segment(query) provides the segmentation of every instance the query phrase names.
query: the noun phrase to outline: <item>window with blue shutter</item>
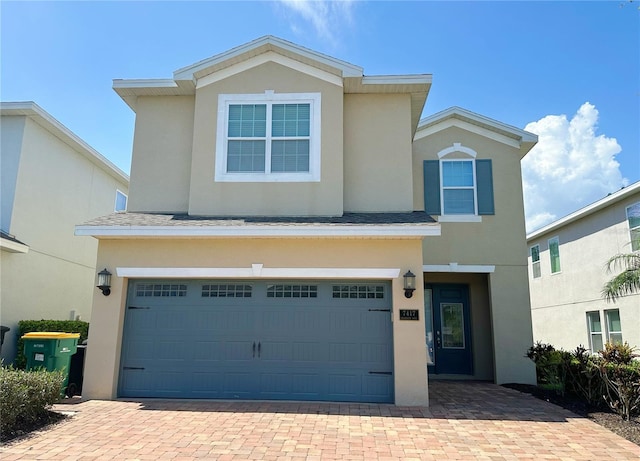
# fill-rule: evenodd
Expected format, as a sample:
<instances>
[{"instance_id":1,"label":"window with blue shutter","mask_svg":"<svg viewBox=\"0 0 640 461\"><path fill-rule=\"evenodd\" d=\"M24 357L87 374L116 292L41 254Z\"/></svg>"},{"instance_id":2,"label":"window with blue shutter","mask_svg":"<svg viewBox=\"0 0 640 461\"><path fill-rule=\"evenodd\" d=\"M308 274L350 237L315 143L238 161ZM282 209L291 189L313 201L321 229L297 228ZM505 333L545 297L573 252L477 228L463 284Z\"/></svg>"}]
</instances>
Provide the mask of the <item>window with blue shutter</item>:
<instances>
[{"instance_id":1,"label":"window with blue shutter","mask_svg":"<svg viewBox=\"0 0 640 461\"><path fill-rule=\"evenodd\" d=\"M446 160L425 160L423 165L424 183L424 194L425 212L432 215L495 215L492 169L492 161L488 159L464 159Z\"/></svg>"}]
</instances>

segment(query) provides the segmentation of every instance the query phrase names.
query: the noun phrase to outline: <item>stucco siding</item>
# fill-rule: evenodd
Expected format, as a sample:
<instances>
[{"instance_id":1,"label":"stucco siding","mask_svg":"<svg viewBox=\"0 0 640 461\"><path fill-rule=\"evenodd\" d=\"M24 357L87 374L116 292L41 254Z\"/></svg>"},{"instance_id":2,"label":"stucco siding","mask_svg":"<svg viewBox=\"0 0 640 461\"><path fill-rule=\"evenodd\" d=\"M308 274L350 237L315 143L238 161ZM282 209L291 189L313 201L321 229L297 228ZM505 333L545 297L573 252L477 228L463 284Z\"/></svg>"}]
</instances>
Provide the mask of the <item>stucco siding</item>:
<instances>
[{"instance_id":1,"label":"stucco siding","mask_svg":"<svg viewBox=\"0 0 640 461\"><path fill-rule=\"evenodd\" d=\"M317 215L326 216L341 215L343 211L343 89L339 86L274 62L266 62L232 76L198 88L196 93L189 207L189 213L195 215L255 215L259 216L280 215ZM262 94L270 90L279 93L321 93L321 137L320 141L321 163L320 182L215 182L214 177L216 154L216 129L218 121L218 95L223 94Z\"/></svg>"},{"instance_id":2,"label":"stucco siding","mask_svg":"<svg viewBox=\"0 0 640 461\"><path fill-rule=\"evenodd\" d=\"M117 189L128 194L128 185L105 171L90 160L32 120L27 118L25 124L10 232L29 247L29 253L23 254L2 252L1 292L2 324L11 327L2 350L2 356L12 361L14 355L18 321L33 319L68 319L78 317L89 321L96 269L97 241L90 237L74 237L74 226L96 216L113 213Z\"/></svg>"},{"instance_id":3,"label":"stucco siding","mask_svg":"<svg viewBox=\"0 0 640 461\"><path fill-rule=\"evenodd\" d=\"M139 97L137 101L135 130L131 171L131 190L128 207L129 211L162 212L187 212L189 203L189 190L191 171L191 150L193 137L194 97L188 96L171 96L169 97Z\"/></svg>"},{"instance_id":4,"label":"stucco siding","mask_svg":"<svg viewBox=\"0 0 640 461\"><path fill-rule=\"evenodd\" d=\"M601 292L604 284L618 272L608 273L605 266L610 257L616 254L631 252L629 227L626 215L626 207L640 201L640 194L635 194L608 207L530 240L528 246L539 245L541 277L533 278L531 258L529 254L529 277L531 288L531 305L535 340L551 343L558 348L573 349L580 344L588 347L589 343L586 312L599 311L604 326L604 311L619 308L623 339L636 347L640 346L640 293L627 296L614 303L608 303L602 297ZM555 237L559 239L560 272L552 274L550 260L548 240Z\"/></svg>"},{"instance_id":5,"label":"stucco siding","mask_svg":"<svg viewBox=\"0 0 640 461\"><path fill-rule=\"evenodd\" d=\"M363 212L410 211L413 209L411 165L411 141L410 98L408 94L390 95L368 94L346 94L345 98L344 111L345 126L344 149L344 211Z\"/></svg>"},{"instance_id":6,"label":"stucco siding","mask_svg":"<svg viewBox=\"0 0 640 461\"><path fill-rule=\"evenodd\" d=\"M11 223L16 185L26 117L20 116L2 116L0 124L0 152L1 156L0 163L2 167L0 171L0 227L4 232L9 232Z\"/></svg>"},{"instance_id":7,"label":"stucco siding","mask_svg":"<svg viewBox=\"0 0 640 461\"><path fill-rule=\"evenodd\" d=\"M420 240L362 240L344 239L326 240L304 239L227 239L159 240L100 240L98 265L114 269L120 267L195 267L246 268L258 263L270 268L398 268L401 275L407 267L421 267ZM109 297L94 292L94 309L90 339L92 346L88 351L85 375L84 391L88 398L116 398L127 279L115 276L112 280L112 291ZM392 280L393 337L394 355L395 403L401 405L428 405L424 322L399 321L398 308L419 309L421 319L424 315L423 294L419 289L410 300L404 297L402 275ZM420 274L416 283L423 283Z\"/></svg>"}]
</instances>

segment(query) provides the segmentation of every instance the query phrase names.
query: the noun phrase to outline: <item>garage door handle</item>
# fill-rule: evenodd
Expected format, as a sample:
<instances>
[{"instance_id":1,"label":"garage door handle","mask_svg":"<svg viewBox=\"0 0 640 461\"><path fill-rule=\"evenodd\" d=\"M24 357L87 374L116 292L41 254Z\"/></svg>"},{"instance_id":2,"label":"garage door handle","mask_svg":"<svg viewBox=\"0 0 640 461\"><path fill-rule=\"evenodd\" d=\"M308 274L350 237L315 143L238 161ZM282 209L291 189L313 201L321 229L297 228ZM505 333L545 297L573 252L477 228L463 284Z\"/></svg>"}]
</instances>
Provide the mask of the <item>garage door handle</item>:
<instances>
[{"instance_id":1,"label":"garage door handle","mask_svg":"<svg viewBox=\"0 0 640 461\"><path fill-rule=\"evenodd\" d=\"M256 347L256 343L254 341L253 343L252 349L253 351L253 358L255 358Z\"/></svg>"},{"instance_id":2,"label":"garage door handle","mask_svg":"<svg viewBox=\"0 0 640 461\"><path fill-rule=\"evenodd\" d=\"M261 352L261 344L259 341L258 346L258 358L260 358Z\"/></svg>"}]
</instances>

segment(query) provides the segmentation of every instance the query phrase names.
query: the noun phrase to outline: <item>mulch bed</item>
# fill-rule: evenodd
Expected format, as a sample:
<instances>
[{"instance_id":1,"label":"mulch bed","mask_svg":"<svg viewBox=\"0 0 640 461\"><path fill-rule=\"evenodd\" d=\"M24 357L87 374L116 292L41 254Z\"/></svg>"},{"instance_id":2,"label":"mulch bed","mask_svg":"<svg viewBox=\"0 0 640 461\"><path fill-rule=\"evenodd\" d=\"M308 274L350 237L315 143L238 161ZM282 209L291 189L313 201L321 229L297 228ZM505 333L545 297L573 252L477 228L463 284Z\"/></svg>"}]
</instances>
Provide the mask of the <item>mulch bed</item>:
<instances>
[{"instance_id":1,"label":"mulch bed","mask_svg":"<svg viewBox=\"0 0 640 461\"><path fill-rule=\"evenodd\" d=\"M609 408L595 407L583 401L568 395L562 396L553 391L548 391L532 385L516 384L506 384L503 386L525 393L529 394L535 397L557 405L578 415L589 419L622 437L640 446L640 416L632 417L630 421L623 420L622 417L614 413Z\"/></svg>"},{"instance_id":2,"label":"mulch bed","mask_svg":"<svg viewBox=\"0 0 640 461\"><path fill-rule=\"evenodd\" d=\"M24 422L11 431L5 431L4 427L0 433L0 441L3 444L24 437L33 432L46 427L47 426L58 423L67 418L67 415L52 411L47 411L40 419L26 423Z\"/></svg>"}]
</instances>

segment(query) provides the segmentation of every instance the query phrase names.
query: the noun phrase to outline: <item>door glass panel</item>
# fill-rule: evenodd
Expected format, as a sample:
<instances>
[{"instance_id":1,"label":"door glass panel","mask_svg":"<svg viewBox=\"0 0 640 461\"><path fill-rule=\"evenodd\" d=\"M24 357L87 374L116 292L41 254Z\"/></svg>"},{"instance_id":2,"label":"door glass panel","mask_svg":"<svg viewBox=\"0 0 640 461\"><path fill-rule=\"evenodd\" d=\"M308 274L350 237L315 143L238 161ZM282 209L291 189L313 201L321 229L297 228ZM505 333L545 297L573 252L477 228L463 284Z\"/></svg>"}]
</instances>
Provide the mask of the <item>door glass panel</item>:
<instances>
[{"instance_id":1,"label":"door glass panel","mask_svg":"<svg viewBox=\"0 0 640 461\"><path fill-rule=\"evenodd\" d=\"M425 313L425 331L426 337L427 359L427 364L431 365L435 364L434 349L434 337L433 320L432 297L432 289L425 289L424 293Z\"/></svg>"},{"instance_id":2,"label":"door glass panel","mask_svg":"<svg viewBox=\"0 0 640 461\"><path fill-rule=\"evenodd\" d=\"M441 319L442 347L445 348L462 349L465 347L464 340L464 328L463 305L462 303L441 303L440 307Z\"/></svg>"}]
</instances>

